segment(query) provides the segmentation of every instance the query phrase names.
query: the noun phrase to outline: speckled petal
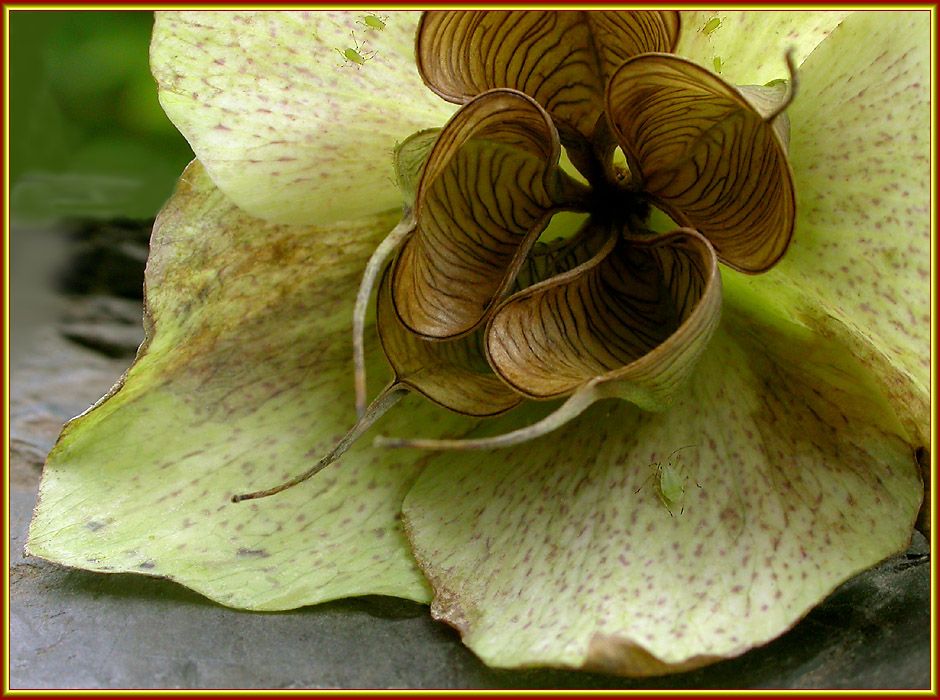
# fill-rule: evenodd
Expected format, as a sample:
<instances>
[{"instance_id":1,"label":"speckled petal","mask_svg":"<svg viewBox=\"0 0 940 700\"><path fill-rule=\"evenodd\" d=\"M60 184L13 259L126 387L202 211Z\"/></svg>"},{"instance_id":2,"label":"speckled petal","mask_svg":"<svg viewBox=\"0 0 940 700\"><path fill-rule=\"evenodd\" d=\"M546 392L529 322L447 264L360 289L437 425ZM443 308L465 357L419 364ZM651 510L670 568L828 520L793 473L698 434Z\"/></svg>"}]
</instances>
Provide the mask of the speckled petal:
<instances>
[{"instance_id":1,"label":"speckled petal","mask_svg":"<svg viewBox=\"0 0 940 700\"><path fill-rule=\"evenodd\" d=\"M804 63L801 90L791 110L791 153L799 200L795 240L779 267L758 279L745 280L732 273L726 276L731 293L741 285L743 295L761 296L784 308L790 317L842 341L872 368L905 424L915 445L929 446L930 404L930 12L887 12L860 12L847 19Z\"/></svg>"},{"instance_id":2,"label":"speckled petal","mask_svg":"<svg viewBox=\"0 0 940 700\"><path fill-rule=\"evenodd\" d=\"M398 217L383 214L352 224L318 228L267 224L235 208L194 162L187 170L176 193L156 222L147 276L148 339L133 367L108 397L66 427L45 467L37 512L30 528L29 553L74 567L111 572L137 572L171 578L227 605L255 609L284 609L355 594L380 593L426 601L429 589L413 561L398 520L400 501L422 463L413 456L358 445L311 481L271 498L233 505L231 495L281 482L319 458L354 422L349 339L351 308L363 265L371 249ZM456 430L467 421L411 398L388 414L381 426L402 433L418 422L424 431ZM371 335L372 360L382 365L376 339Z\"/></svg>"},{"instance_id":3,"label":"speckled petal","mask_svg":"<svg viewBox=\"0 0 940 700\"><path fill-rule=\"evenodd\" d=\"M405 525L417 557L435 591L432 614L459 629L465 643L490 665L505 667L552 665L642 676L681 671L740 654L783 633L846 578L907 547L922 493L914 458L884 400L870 389L872 381L849 353L780 318L760 322L727 309L725 320L692 380L691 389L668 413L650 414L615 401L598 403L555 434L494 454L467 452L431 460L404 502ZM522 410L486 430L503 432L533 419ZM672 470L669 507L656 493L663 486L656 462Z\"/></svg>"},{"instance_id":4,"label":"speckled petal","mask_svg":"<svg viewBox=\"0 0 940 700\"><path fill-rule=\"evenodd\" d=\"M216 185L250 214L282 223L319 225L380 212L398 205L400 196L393 182L392 149L414 131L442 125L455 109L426 90L414 66L414 35L419 16L417 12L389 11L384 30L371 30L360 24L367 11L232 11L202 12L157 12L150 59L164 109L190 143ZM341 52L357 47L364 64L349 61Z\"/></svg>"},{"instance_id":5,"label":"speckled petal","mask_svg":"<svg viewBox=\"0 0 940 700\"><path fill-rule=\"evenodd\" d=\"M771 80L788 77L784 55L786 50L792 47L797 65L851 12L842 10L782 11L705 11L680 11L682 29L676 53L718 72L729 82L740 84L763 84Z\"/></svg>"}]
</instances>

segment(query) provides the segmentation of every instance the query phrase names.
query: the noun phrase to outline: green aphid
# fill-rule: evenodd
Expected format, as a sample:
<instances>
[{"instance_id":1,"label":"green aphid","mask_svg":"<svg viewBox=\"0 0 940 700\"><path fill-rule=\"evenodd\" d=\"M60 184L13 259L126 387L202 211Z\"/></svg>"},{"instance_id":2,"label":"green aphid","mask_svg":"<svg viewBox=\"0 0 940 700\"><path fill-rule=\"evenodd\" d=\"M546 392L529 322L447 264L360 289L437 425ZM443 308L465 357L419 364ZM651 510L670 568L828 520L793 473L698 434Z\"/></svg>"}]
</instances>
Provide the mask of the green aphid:
<instances>
[{"instance_id":1,"label":"green aphid","mask_svg":"<svg viewBox=\"0 0 940 700\"><path fill-rule=\"evenodd\" d=\"M370 29L380 31L386 27L387 17L381 17L375 14L371 14L364 16L361 21L356 22Z\"/></svg>"},{"instance_id":2,"label":"green aphid","mask_svg":"<svg viewBox=\"0 0 940 700\"><path fill-rule=\"evenodd\" d=\"M676 449L669 455L665 461L657 462L650 465L655 469L648 479L634 492L638 493L652 478L656 478L656 496L672 517L676 515L674 511L678 508L680 516L684 511L686 486L690 478L688 474L684 475L678 465L678 459L673 460L673 456L681 450L696 446L692 445Z\"/></svg>"},{"instance_id":3,"label":"green aphid","mask_svg":"<svg viewBox=\"0 0 940 700\"><path fill-rule=\"evenodd\" d=\"M366 53L361 51L362 49L356 40L354 35L351 34L355 48L336 49L348 64L349 63L356 65L357 69L367 61L374 57L375 53L374 51Z\"/></svg>"},{"instance_id":4,"label":"green aphid","mask_svg":"<svg viewBox=\"0 0 940 700\"><path fill-rule=\"evenodd\" d=\"M716 73L721 73L723 62L719 56L715 56L713 62L714 68Z\"/></svg>"},{"instance_id":5,"label":"green aphid","mask_svg":"<svg viewBox=\"0 0 940 700\"><path fill-rule=\"evenodd\" d=\"M721 18L717 17L713 17L713 18L707 21L703 27L701 31L706 35L710 34L719 28L722 22Z\"/></svg>"}]
</instances>

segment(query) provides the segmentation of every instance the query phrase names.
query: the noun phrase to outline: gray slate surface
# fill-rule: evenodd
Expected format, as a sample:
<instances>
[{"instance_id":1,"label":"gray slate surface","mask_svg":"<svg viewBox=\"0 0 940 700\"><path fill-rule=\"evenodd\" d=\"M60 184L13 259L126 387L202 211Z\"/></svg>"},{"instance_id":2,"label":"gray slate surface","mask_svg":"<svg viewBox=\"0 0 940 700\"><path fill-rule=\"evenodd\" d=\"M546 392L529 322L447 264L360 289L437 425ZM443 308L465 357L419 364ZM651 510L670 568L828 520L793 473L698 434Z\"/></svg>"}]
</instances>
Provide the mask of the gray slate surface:
<instances>
[{"instance_id":1,"label":"gray slate surface","mask_svg":"<svg viewBox=\"0 0 940 700\"><path fill-rule=\"evenodd\" d=\"M747 688L913 689L930 687L930 560L927 542L917 534L910 549L843 585L784 637L739 658L686 674L641 680L548 669L513 671L486 668L461 642L455 631L431 619L425 606L386 597L368 596L281 613L248 613L224 608L174 583L137 575L104 575L68 569L21 555L44 454L50 449L63 423L103 395L131 361L126 352L135 342L134 329L128 329L126 301L83 297L67 300L52 294L30 267L17 266L17 246L13 246L11 364L10 683L12 689L95 688L391 688L562 689L597 688L726 689Z\"/></svg>"}]
</instances>

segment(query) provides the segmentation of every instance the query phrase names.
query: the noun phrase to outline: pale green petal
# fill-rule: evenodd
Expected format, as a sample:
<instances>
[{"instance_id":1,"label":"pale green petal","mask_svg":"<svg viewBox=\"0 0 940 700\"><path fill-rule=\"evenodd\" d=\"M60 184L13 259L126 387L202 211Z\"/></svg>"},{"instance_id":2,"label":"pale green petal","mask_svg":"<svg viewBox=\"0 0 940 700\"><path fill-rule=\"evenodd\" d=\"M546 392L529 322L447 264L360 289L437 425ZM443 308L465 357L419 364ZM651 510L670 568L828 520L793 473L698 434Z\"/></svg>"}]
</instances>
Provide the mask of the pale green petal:
<instances>
[{"instance_id":1,"label":"pale green petal","mask_svg":"<svg viewBox=\"0 0 940 700\"><path fill-rule=\"evenodd\" d=\"M791 152L798 192L798 216L794 241L780 265L767 274L749 280L726 274L729 292L763 296L781 307L791 318L831 336L850 347L875 373L917 445L929 445L930 405L930 12L860 12L847 19L805 62L799 97L790 112L792 127Z\"/></svg>"},{"instance_id":2,"label":"pale green petal","mask_svg":"<svg viewBox=\"0 0 940 700\"><path fill-rule=\"evenodd\" d=\"M372 29L357 23L371 13L364 11L232 11L204 12L157 12L150 57L164 109L189 142L215 183L241 207L253 215L283 223L328 223L383 211L399 204L399 193L393 183L392 150L398 142L422 128L441 126L455 109L425 88L414 66L414 38L419 12L388 11L384 30ZM356 47L363 58L375 54L361 65L348 61L340 52Z\"/></svg>"},{"instance_id":3,"label":"pale green petal","mask_svg":"<svg viewBox=\"0 0 940 700\"><path fill-rule=\"evenodd\" d=\"M730 82L740 84L763 84L773 79L789 77L784 56L787 49L792 47L797 65L851 12L839 10L817 11L721 11L681 11L682 30L676 53L697 62L711 70L715 70L715 58L719 59L721 76Z\"/></svg>"},{"instance_id":4,"label":"pale green petal","mask_svg":"<svg viewBox=\"0 0 940 700\"><path fill-rule=\"evenodd\" d=\"M690 393L666 414L648 414L615 400L596 404L568 426L539 440L497 453L462 453L430 462L405 500L405 524L418 559L436 591L431 613L459 629L466 644L490 665L509 667L552 665L638 675L676 672L742 653L783 633L846 578L907 547L922 493L912 451L891 427L891 410L869 390L863 368L836 346L823 346L807 331L778 321L757 324L731 310L693 379ZM656 462L668 463L681 487L669 509L657 496Z\"/></svg>"},{"instance_id":5,"label":"pale green petal","mask_svg":"<svg viewBox=\"0 0 940 700\"><path fill-rule=\"evenodd\" d=\"M47 463L28 545L30 553L67 565L99 571L131 571L171 578L227 605L257 609L284 609L349 595L377 592L425 601L430 592L415 566L399 523L399 505L420 464L416 456L359 445L312 480L271 498L232 504L232 494L273 486L308 467L354 423L351 369L351 309L363 265L371 249L399 218L395 212L333 227L294 227L264 223L235 208L194 162L186 171L176 194L157 220L147 272L148 341L116 392L66 427ZM388 416L381 427L400 434L454 429L467 421L409 398ZM366 344L379 347L372 332ZM383 375L377 361L371 374Z\"/></svg>"}]
</instances>

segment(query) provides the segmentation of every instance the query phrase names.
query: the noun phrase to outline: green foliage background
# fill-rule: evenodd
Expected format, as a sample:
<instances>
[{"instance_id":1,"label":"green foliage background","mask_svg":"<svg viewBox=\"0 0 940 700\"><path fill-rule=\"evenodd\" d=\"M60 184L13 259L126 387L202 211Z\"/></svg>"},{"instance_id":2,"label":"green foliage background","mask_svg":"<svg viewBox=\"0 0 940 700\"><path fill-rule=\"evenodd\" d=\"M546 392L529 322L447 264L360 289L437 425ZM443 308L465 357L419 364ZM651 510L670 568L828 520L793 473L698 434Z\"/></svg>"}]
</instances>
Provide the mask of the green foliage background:
<instances>
[{"instance_id":1,"label":"green foliage background","mask_svg":"<svg viewBox=\"0 0 940 700\"><path fill-rule=\"evenodd\" d=\"M152 218L169 196L180 173L192 156L189 146L165 116L158 103L156 86L149 72L149 44L153 13L141 11L11 11L9 15L10 57L10 214L16 222L47 223L62 219Z\"/></svg>"}]
</instances>

